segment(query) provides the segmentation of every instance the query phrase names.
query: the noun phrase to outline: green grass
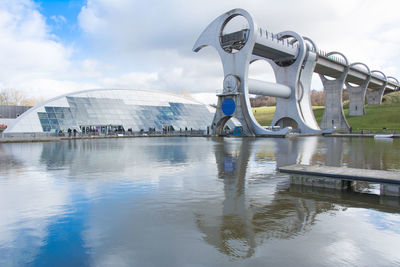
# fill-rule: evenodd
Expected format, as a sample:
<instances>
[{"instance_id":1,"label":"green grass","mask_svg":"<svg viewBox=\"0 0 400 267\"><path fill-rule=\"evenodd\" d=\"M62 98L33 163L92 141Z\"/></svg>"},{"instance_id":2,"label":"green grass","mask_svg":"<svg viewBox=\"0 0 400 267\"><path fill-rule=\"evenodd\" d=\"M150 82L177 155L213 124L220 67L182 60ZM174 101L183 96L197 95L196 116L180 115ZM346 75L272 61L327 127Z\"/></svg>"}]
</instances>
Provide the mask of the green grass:
<instances>
[{"instance_id":1,"label":"green grass","mask_svg":"<svg viewBox=\"0 0 400 267\"><path fill-rule=\"evenodd\" d=\"M400 132L400 102L396 102L398 98L395 98L392 104L384 104L376 106L366 106L366 116L348 116L349 108L345 106L344 111L347 120L349 124L355 132L363 130L370 132L391 132L393 131ZM262 107L258 108L253 108L253 113L260 124L265 126L271 124L275 111L275 107ZM319 107L313 107L315 118L319 124L321 120L324 112L324 107L317 106ZM386 101L384 103L389 103L392 101Z\"/></svg>"},{"instance_id":2,"label":"green grass","mask_svg":"<svg viewBox=\"0 0 400 267\"><path fill-rule=\"evenodd\" d=\"M257 121L263 126L267 126L271 124L275 111L275 106L270 106L272 107L264 107L252 108L254 114ZM321 121L324 110L324 107L320 106L315 106L313 107L314 115L318 123Z\"/></svg>"},{"instance_id":3,"label":"green grass","mask_svg":"<svg viewBox=\"0 0 400 267\"><path fill-rule=\"evenodd\" d=\"M267 126L271 124L275 111L275 106L270 106L272 107L262 107L252 108L254 116L260 125Z\"/></svg>"},{"instance_id":4,"label":"green grass","mask_svg":"<svg viewBox=\"0 0 400 267\"><path fill-rule=\"evenodd\" d=\"M384 104L376 106L366 106L366 116L348 116L349 109L344 110L346 118L349 124L355 131L363 129L373 132L384 132L384 127L388 131L393 130L397 132L400 131L400 104Z\"/></svg>"}]
</instances>

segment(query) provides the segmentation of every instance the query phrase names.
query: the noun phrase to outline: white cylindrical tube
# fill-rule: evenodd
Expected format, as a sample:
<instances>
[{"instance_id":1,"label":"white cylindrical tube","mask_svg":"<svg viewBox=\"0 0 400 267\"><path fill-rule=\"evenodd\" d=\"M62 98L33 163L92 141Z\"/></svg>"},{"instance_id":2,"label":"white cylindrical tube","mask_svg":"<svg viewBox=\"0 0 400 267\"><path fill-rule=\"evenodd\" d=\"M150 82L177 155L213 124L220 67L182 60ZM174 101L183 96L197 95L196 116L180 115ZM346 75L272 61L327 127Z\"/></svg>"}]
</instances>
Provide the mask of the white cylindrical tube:
<instances>
[{"instance_id":1,"label":"white cylindrical tube","mask_svg":"<svg viewBox=\"0 0 400 267\"><path fill-rule=\"evenodd\" d=\"M284 98L289 98L291 94L291 90L288 86L280 84L262 81L254 79L248 79L248 85L249 93L257 95L270 96Z\"/></svg>"}]
</instances>

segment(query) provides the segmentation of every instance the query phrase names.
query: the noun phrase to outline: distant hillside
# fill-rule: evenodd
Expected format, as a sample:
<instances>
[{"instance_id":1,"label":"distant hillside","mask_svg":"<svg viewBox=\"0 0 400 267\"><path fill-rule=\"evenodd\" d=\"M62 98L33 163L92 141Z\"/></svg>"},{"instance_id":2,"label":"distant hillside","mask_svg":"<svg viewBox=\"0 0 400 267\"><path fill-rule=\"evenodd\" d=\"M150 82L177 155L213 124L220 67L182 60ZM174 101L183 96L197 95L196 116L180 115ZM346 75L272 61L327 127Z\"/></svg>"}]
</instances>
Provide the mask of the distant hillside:
<instances>
[{"instance_id":1,"label":"distant hillside","mask_svg":"<svg viewBox=\"0 0 400 267\"><path fill-rule=\"evenodd\" d=\"M383 96L382 100L382 104L386 104L384 105L391 104L400 104L400 91L395 91L397 92L392 92L388 94ZM343 100L343 107L344 109L348 109L349 107L349 100L345 100L344 102Z\"/></svg>"},{"instance_id":2,"label":"distant hillside","mask_svg":"<svg viewBox=\"0 0 400 267\"><path fill-rule=\"evenodd\" d=\"M397 92L390 93L386 95L383 96L382 103L385 104L400 104L400 91L395 91Z\"/></svg>"}]
</instances>

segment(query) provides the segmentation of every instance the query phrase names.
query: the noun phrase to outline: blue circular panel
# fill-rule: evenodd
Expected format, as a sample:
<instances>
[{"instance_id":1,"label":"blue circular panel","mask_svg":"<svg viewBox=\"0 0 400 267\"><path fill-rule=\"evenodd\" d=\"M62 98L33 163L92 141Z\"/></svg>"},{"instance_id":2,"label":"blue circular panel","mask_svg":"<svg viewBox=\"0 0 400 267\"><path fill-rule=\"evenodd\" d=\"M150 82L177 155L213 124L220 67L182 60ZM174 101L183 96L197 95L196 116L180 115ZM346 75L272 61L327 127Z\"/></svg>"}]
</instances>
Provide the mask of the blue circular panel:
<instances>
[{"instance_id":1,"label":"blue circular panel","mask_svg":"<svg viewBox=\"0 0 400 267\"><path fill-rule=\"evenodd\" d=\"M225 115L229 116L233 114L235 110L235 103L233 99L231 98L227 98L223 101L222 106L222 110Z\"/></svg>"}]
</instances>

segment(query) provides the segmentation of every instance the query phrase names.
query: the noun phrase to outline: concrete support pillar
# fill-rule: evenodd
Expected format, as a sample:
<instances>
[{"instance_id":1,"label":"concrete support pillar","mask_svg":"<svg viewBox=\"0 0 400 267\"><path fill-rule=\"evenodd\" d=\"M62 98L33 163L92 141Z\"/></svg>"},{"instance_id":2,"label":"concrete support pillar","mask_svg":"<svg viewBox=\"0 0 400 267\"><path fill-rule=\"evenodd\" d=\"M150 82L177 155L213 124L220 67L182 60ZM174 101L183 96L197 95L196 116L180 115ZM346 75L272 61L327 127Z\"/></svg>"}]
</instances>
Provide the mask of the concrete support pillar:
<instances>
[{"instance_id":1,"label":"concrete support pillar","mask_svg":"<svg viewBox=\"0 0 400 267\"><path fill-rule=\"evenodd\" d=\"M369 74L367 78L362 85L355 86L352 85L347 82L345 83L349 94L349 115L352 116L361 116L365 115L365 96L368 85L371 78L371 72L367 65L357 62L358 63L353 63L348 67L351 67L355 65L362 65L365 67Z\"/></svg>"},{"instance_id":2,"label":"concrete support pillar","mask_svg":"<svg viewBox=\"0 0 400 267\"><path fill-rule=\"evenodd\" d=\"M240 123L242 127L243 131L243 135L248 136L254 136L255 134L249 126L248 119L250 118L246 118L246 112L242 109L243 103L243 96L238 93L233 94L229 94L223 95L222 94L218 96L218 101L215 115L214 116L213 122L211 126L211 130L212 134L217 135L224 135L224 127L228 120L233 117L237 119Z\"/></svg>"},{"instance_id":3,"label":"concrete support pillar","mask_svg":"<svg viewBox=\"0 0 400 267\"><path fill-rule=\"evenodd\" d=\"M349 130L349 126L344 115L342 103L342 96L344 84L348 73L349 67L347 58L342 54L338 52L331 52L326 55L329 56L335 54L341 55L345 60L346 64L345 69L341 76L334 80L328 80L325 76L320 74L321 79L324 87L325 93L325 108L322 120L319 126L323 129L327 129L333 127L337 128L335 130L347 131Z\"/></svg>"},{"instance_id":4,"label":"concrete support pillar","mask_svg":"<svg viewBox=\"0 0 400 267\"><path fill-rule=\"evenodd\" d=\"M385 80L385 81L379 90L370 90L372 89L367 90L366 94L367 102L370 105L380 105L382 102L382 98L387 85L387 79L386 75L382 72L377 70L374 70L370 72L372 73L380 73L383 77Z\"/></svg>"},{"instance_id":5,"label":"concrete support pillar","mask_svg":"<svg viewBox=\"0 0 400 267\"><path fill-rule=\"evenodd\" d=\"M312 110L310 92L312 75L316 64L317 57L316 53L317 49L314 43L309 38L305 37L304 38L293 32L284 32L277 35L283 39L289 37L293 37L299 43L299 55L295 62L289 66L280 66L276 64L271 64L274 70L277 83L283 84L291 88L292 92L290 98L277 98L276 110L271 125L285 127L289 126L304 134L320 134L322 133L316 121ZM314 49L308 50L305 41L307 41L311 43Z\"/></svg>"}]
</instances>

